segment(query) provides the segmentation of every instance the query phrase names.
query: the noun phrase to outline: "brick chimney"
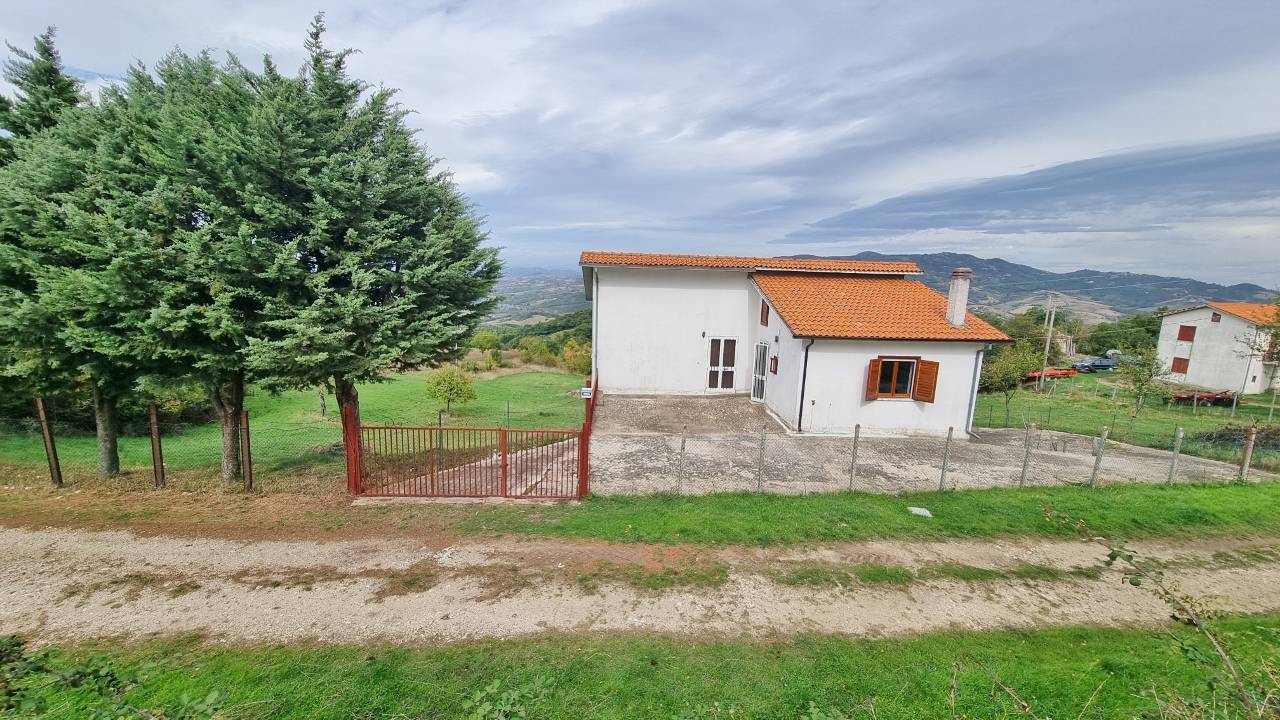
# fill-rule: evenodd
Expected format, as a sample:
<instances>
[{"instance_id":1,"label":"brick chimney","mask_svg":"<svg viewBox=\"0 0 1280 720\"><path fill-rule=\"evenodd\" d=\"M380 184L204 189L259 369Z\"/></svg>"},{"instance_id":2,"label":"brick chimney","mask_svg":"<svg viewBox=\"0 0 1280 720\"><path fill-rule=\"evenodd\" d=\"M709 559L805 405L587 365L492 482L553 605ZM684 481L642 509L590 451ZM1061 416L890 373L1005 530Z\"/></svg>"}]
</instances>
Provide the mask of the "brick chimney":
<instances>
[{"instance_id":1,"label":"brick chimney","mask_svg":"<svg viewBox=\"0 0 1280 720\"><path fill-rule=\"evenodd\" d=\"M971 279L973 274L972 270L968 268L957 268L952 271L947 304L947 322L956 327L964 327Z\"/></svg>"}]
</instances>

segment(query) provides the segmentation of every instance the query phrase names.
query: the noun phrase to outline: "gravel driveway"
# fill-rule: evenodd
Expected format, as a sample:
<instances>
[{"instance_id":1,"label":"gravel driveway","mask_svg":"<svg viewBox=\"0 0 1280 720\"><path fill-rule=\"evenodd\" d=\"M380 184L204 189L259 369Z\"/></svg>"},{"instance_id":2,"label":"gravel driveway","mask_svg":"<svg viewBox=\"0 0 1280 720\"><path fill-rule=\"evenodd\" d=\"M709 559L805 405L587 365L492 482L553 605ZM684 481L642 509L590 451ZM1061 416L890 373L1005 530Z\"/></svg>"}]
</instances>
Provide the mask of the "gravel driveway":
<instances>
[{"instance_id":1,"label":"gravel driveway","mask_svg":"<svg viewBox=\"0 0 1280 720\"><path fill-rule=\"evenodd\" d=\"M1167 620L1167 610L1144 590L1124 585L1114 571L1075 572L1098 566L1099 547L1083 542L1017 541L913 543L867 542L772 550L730 547L717 549L560 541L490 541L431 547L399 540L259 542L138 536L118 531L1 529L0 631L63 641L116 636L127 640L202 631L215 640L261 642L313 640L328 643L442 641L563 631L649 631L706 636L769 635L818 632L864 636L917 633L948 628L1021 628L1062 624L1157 625ZM1187 592L1222 596L1225 608L1239 613L1280 610L1280 551L1257 542L1219 541L1182 545L1147 543L1135 547L1146 556L1174 561L1178 580ZM1060 571L1047 580L1023 580L1010 575L992 581L919 580L906 584L790 585L777 580L790 569L816 564L826 567L872 562L916 570L950 562L999 569L1027 563ZM662 578L669 569L676 577L713 578L715 582L657 589L635 579Z\"/></svg>"}]
</instances>

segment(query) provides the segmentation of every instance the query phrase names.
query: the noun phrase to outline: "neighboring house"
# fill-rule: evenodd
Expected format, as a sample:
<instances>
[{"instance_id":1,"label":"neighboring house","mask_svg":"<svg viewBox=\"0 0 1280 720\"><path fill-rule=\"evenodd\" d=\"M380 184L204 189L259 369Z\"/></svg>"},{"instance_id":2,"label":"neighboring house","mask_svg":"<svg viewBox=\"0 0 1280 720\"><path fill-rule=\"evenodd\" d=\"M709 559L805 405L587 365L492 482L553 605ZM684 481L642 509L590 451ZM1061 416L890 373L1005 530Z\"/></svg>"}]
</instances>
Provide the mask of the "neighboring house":
<instances>
[{"instance_id":1,"label":"neighboring house","mask_svg":"<svg viewBox=\"0 0 1280 720\"><path fill-rule=\"evenodd\" d=\"M1276 383L1276 363L1263 361L1271 339L1265 326L1275 321L1275 304L1234 302L1211 302L1204 305L1164 313L1157 348L1159 358L1169 368L1172 381L1209 389L1262 393Z\"/></svg>"},{"instance_id":2,"label":"neighboring house","mask_svg":"<svg viewBox=\"0 0 1280 720\"><path fill-rule=\"evenodd\" d=\"M945 434L950 426L960 435L970 429L984 349L1008 336L966 310L971 270L955 270L948 300L913 277L922 273L914 263L603 252L584 252L580 259L587 298L593 302L593 374L605 394L743 394L766 405L781 422L795 431L846 433L858 425L868 431Z\"/></svg>"}]
</instances>

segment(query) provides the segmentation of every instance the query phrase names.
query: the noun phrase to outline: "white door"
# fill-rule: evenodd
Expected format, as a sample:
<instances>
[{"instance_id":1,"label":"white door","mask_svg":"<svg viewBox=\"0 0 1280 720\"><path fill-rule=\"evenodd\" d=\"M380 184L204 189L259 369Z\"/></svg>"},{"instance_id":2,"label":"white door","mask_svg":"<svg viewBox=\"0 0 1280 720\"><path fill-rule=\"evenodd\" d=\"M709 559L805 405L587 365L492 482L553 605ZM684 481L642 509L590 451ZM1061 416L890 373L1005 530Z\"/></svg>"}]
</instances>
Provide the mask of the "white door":
<instances>
[{"instance_id":1,"label":"white door","mask_svg":"<svg viewBox=\"0 0 1280 720\"><path fill-rule=\"evenodd\" d=\"M730 338L718 337L710 339L709 366L707 385L708 390L733 390L735 379L736 351L736 338Z\"/></svg>"},{"instance_id":2,"label":"white door","mask_svg":"<svg viewBox=\"0 0 1280 720\"><path fill-rule=\"evenodd\" d=\"M765 380L766 376L768 359L768 345L765 343L758 343L755 349L755 355L753 369L753 379L751 395L752 400L760 401L764 399Z\"/></svg>"}]
</instances>

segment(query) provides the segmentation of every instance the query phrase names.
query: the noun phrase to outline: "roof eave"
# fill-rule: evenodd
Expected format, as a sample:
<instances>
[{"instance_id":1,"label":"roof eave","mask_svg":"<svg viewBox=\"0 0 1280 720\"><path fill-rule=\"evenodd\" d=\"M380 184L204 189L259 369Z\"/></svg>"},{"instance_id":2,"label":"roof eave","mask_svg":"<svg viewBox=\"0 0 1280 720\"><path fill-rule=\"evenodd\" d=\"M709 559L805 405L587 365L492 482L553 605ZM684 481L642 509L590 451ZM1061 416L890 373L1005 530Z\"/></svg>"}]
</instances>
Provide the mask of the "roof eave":
<instances>
[{"instance_id":1,"label":"roof eave","mask_svg":"<svg viewBox=\"0 0 1280 720\"><path fill-rule=\"evenodd\" d=\"M690 265L668 265L586 262L579 262L582 268L595 267L630 269L689 270L758 273L798 273L821 274L861 275L901 277L910 276L919 276L925 274L920 270L858 269L839 270L835 269L786 268L752 266L748 267L714 267Z\"/></svg>"}]
</instances>

